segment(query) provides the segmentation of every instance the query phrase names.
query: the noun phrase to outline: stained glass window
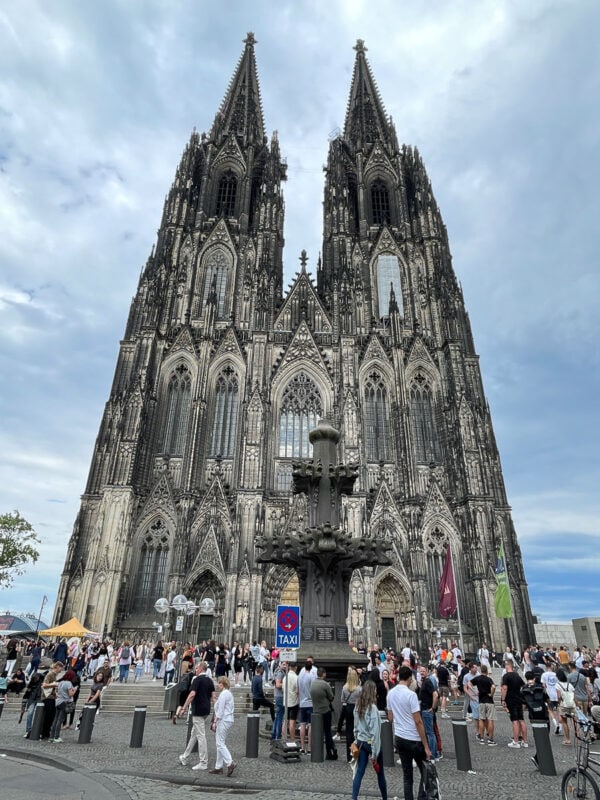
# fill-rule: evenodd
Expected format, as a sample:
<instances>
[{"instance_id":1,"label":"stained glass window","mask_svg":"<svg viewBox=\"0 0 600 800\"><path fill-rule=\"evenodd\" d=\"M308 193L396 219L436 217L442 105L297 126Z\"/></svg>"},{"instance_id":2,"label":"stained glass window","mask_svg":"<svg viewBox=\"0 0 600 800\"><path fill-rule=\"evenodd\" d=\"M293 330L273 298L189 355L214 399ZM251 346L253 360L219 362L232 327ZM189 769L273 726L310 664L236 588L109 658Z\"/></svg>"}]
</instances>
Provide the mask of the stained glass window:
<instances>
[{"instance_id":1,"label":"stained glass window","mask_svg":"<svg viewBox=\"0 0 600 800\"><path fill-rule=\"evenodd\" d=\"M431 389L425 377L419 373L412 384L410 392L411 412L411 419L413 434L415 455L417 462L428 464L439 460L439 448L434 420L433 402Z\"/></svg>"},{"instance_id":2,"label":"stained glass window","mask_svg":"<svg viewBox=\"0 0 600 800\"><path fill-rule=\"evenodd\" d=\"M187 435L191 402L191 375L186 365L179 365L174 371L169 380L167 404L167 416L163 449L165 453L176 456L183 456Z\"/></svg>"},{"instance_id":3,"label":"stained glass window","mask_svg":"<svg viewBox=\"0 0 600 800\"><path fill-rule=\"evenodd\" d=\"M377 371L373 371L368 377L364 389L364 416L366 456L368 461L375 462L391 460L391 427L389 417L389 407L387 391L383 378Z\"/></svg>"},{"instance_id":4,"label":"stained glass window","mask_svg":"<svg viewBox=\"0 0 600 800\"><path fill-rule=\"evenodd\" d=\"M163 520L157 520L149 528L143 537L140 556L134 602L134 609L138 611L149 611L153 608L155 600L163 595L166 589L166 583L169 552L169 533Z\"/></svg>"},{"instance_id":5,"label":"stained glass window","mask_svg":"<svg viewBox=\"0 0 600 800\"><path fill-rule=\"evenodd\" d=\"M318 421L322 414L322 403L319 391L315 383L304 372L300 372L290 381L283 394L281 405L279 455L283 457L308 457L310 453L309 431L316 427Z\"/></svg>"},{"instance_id":6,"label":"stained glass window","mask_svg":"<svg viewBox=\"0 0 600 800\"><path fill-rule=\"evenodd\" d=\"M209 251L203 262L203 266L205 277L202 308L201 313L206 306L209 294L213 289L216 295L217 317L224 318L226 311L226 301L228 280L232 266L232 262L231 257L225 249L217 247Z\"/></svg>"},{"instance_id":7,"label":"stained glass window","mask_svg":"<svg viewBox=\"0 0 600 800\"><path fill-rule=\"evenodd\" d=\"M211 453L223 457L232 457L234 453L238 412L238 381L234 371L231 367L226 367L219 375L217 379L213 433Z\"/></svg>"}]
</instances>

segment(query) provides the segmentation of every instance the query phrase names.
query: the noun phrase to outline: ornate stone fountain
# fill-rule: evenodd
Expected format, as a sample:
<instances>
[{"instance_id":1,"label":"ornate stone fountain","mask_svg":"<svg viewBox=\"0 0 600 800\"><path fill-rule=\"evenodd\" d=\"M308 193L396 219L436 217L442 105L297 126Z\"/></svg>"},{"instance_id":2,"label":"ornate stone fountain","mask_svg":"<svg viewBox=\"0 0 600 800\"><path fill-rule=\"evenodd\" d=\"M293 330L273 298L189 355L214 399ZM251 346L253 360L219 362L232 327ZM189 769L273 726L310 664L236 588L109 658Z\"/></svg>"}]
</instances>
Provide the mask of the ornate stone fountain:
<instances>
[{"instance_id":1,"label":"ornate stone fountain","mask_svg":"<svg viewBox=\"0 0 600 800\"><path fill-rule=\"evenodd\" d=\"M313 449L313 460L294 461L293 466L293 492L307 495L309 526L303 531L288 532L272 536L258 537L256 544L260 551L258 562L281 564L295 569L299 579L301 618L301 645L298 655L299 667L307 655L314 654L316 664L326 666L329 679L345 679L346 667L352 663L364 665L365 657L356 655L349 646L347 622L350 582L353 570L367 566L386 565L391 563L387 553L391 545L372 538L356 538L340 527L341 496L351 494L358 474L357 464L338 464L336 452L340 434L327 420L321 420L309 434Z\"/></svg>"}]
</instances>

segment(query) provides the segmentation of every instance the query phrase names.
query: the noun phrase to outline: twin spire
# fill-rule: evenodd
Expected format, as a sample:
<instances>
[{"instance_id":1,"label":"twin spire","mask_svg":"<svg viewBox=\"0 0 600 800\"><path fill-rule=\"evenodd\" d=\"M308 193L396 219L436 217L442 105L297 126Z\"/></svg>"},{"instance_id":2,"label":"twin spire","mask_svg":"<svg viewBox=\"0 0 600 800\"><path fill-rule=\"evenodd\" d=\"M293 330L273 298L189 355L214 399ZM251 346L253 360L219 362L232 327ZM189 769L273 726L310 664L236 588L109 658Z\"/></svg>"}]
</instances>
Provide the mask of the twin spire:
<instances>
[{"instance_id":1,"label":"twin spire","mask_svg":"<svg viewBox=\"0 0 600 800\"><path fill-rule=\"evenodd\" d=\"M389 141L390 124L375 81L366 57L367 49L362 39L358 39L354 47L356 55L344 128L344 138L360 148L379 140L385 142Z\"/></svg>"},{"instance_id":2,"label":"twin spire","mask_svg":"<svg viewBox=\"0 0 600 800\"><path fill-rule=\"evenodd\" d=\"M265 133L254 47L257 42L253 33L249 32L244 42L245 48L239 60L235 71L215 119L211 133L211 138L215 140L226 138L231 132L240 140L243 145L253 144L260 146L264 143Z\"/></svg>"},{"instance_id":3,"label":"twin spire","mask_svg":"<svg viewBox=\"0 0 600 800\"><path fill-rule=\"evenodd\" d=\"M249 32L244 42L245 47L214 122L211 134L212 140L222 140L232 133L245 145L262 145L265 139L265 132L254 46L257 42L253 33ZM344 138L360 148L379 140L388 143L390 136L390 123L366 57L367 48L360 38L354 47L356 55L344 128Z\"/></svg>"}]
</instances>

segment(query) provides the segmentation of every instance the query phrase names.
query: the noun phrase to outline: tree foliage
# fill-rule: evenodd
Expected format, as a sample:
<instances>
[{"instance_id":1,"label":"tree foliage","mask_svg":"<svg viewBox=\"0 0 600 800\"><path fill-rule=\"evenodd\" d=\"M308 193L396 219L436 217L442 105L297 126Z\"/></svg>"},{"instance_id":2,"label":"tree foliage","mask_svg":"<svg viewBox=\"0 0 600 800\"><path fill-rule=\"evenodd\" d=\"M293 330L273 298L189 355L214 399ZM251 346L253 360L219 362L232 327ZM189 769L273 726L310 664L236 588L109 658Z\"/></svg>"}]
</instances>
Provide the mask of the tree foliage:
<instances>
[{"instance_id":1,"label":"tree foliage","mask_svg":"<svg viewBox=\"0 0 600 800\"><path fill-rule=\"evenodd\" d=\"M23 574L25 570L25 565L29 562L36 563L40 554L34 545L40 541L30 523L16 511L0 516L0 587L5 588L11 586L15 576Z\"/></svg>"}]
</instances>

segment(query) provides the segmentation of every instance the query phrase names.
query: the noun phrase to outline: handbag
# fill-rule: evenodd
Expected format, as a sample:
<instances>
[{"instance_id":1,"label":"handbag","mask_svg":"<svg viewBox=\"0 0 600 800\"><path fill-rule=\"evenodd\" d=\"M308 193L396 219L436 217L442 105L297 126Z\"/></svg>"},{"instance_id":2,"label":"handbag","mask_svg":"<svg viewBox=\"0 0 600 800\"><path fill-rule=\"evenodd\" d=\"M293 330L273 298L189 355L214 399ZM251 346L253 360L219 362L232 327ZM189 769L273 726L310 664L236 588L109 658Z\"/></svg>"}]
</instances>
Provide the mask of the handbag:
<instances>
[{"instance_id":1,"label":"handbag","mask_svg":"<svg viewBox=\"0 0 600 800\"><path fill-rule=\"evenodd\" d=\"M358 758L361 747L356 741L355 741L351 743L350 747L350 751L351 757L353 760L357 760Z\"/></svg>"},{"instance_id":2,"label":"handbag","mask_svg":"<svg viewBox=\"0 0 600 800\"><path fill-rule=\"evenodd\" d=\"M422 767L422 778L425 795L426 800L441 800L441 795L438 775L435 763L432 761L424 761Z\"/></svg>"},{"instance_id":3,"label":"handbag","mask_svg":"<svg viewBox=\"0 0 600 800\"><path fill-rule=\"evenodd\" d=\"M559 681L559 686L561 690L561 696L560 705L565 709L575 709L576 707L575 697L574 690L571 684L567 683L564 687Z\"/></svg>"}]
</instances>

